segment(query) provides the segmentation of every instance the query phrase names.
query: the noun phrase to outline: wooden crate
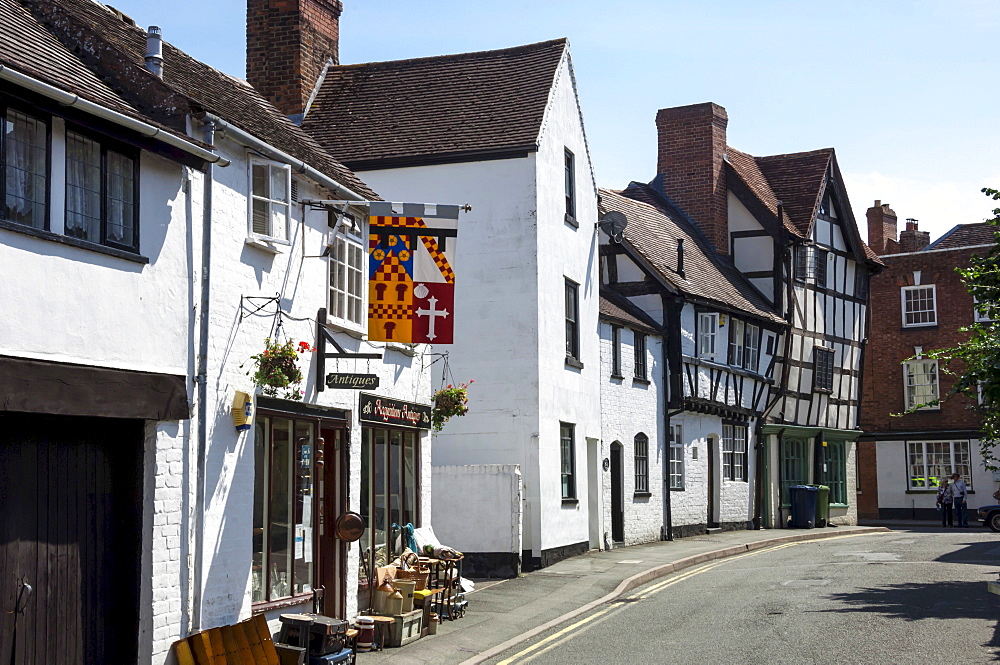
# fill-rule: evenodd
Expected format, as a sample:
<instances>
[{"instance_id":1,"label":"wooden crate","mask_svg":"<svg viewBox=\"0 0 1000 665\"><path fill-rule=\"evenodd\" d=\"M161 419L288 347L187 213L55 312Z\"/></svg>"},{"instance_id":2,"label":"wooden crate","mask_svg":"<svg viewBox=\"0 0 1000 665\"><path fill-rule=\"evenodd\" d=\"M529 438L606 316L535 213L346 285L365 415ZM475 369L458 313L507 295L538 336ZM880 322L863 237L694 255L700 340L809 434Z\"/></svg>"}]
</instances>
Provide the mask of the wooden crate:
<instances>
[{"instance_id":1,"label":"wooden crate","mask_svg":"<svg viewBox=\"0 0 1000 665\"><path fill-rule=\"evenodd\" d=\"M390 625L386 627L386 642L384 646L389 647L400 647L421 638L422 618L423 610L418 609L413 611L399 615L393 616L394 622Z\"/></svg>"}]
</instances>

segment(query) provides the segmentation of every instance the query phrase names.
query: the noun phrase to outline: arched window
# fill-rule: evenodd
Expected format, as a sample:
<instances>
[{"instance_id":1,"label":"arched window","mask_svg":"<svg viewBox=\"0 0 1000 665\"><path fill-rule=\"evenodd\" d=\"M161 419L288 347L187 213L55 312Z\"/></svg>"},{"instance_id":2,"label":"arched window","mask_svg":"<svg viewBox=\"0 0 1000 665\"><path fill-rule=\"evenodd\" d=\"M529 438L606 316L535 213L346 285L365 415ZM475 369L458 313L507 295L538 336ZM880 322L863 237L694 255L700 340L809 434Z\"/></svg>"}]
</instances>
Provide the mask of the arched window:
<instances>
[{"instance_id":1,"label":"arched window","mask_svg":"<svg viewBox=\"0 0 1000 665\"><path fill-rule=\"evenodd\" d=\"M649 492L649 475L648 452L648 437L642 433L638 433L634 439L634 459L635 481L635 492Z\"/></svg>"}]
</instances>

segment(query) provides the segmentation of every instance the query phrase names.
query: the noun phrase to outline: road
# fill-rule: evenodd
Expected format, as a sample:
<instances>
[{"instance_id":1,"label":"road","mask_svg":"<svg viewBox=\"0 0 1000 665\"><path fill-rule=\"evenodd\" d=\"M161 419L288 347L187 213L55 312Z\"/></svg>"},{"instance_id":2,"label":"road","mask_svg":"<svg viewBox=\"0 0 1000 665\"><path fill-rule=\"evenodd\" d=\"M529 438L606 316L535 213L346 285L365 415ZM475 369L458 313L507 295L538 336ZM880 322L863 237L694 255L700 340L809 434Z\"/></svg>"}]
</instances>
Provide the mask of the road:
<instances>
[{"instance_id":1,"label":"road","mask_svg":"<svg viewBox=\"0 0 1000 665\"><path fill-rule=\"evenodd\" d=\"M590 663L751 664L905 664L923 662L979 664L1000 660L1000 597L986 592L986 584L1000 573L1000 537L976 527L968 529L898 532L786 544L696 566L640 588L621 599L507 652L490 662L504 664L534 662L550 665Z\"/></svg>"}]
</instances>

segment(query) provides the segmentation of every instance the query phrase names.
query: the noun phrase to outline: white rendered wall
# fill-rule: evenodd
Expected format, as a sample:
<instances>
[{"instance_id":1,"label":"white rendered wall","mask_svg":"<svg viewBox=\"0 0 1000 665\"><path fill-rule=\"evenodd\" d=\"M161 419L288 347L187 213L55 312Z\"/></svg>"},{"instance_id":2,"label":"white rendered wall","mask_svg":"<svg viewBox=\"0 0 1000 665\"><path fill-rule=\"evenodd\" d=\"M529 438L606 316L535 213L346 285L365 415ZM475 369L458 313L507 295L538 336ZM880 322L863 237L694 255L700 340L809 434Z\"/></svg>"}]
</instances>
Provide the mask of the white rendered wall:
<instances>
[{"instance_id":1,"label":"white rendered wall","mask_svg":"<svg viewBox=\"0 0 1000 665\"><path fill-rule=\"evenodd\" d=\"M907 464L907 441L876 441L876 458L878 482L878 504L880 508L912 509L935 509L936 491L907 493L909 482ZM969 442L971 461L972 491L967 500L970 510L986 505L998 503L991 497L997 486L992 473L984 468L982 457L979 451L980 441L972 438ZM974 513L970 518L970 524L975 518ZM935 440L927 438L920 441L930 441Z\"/></svg>"},{"instance_id":2,"label":"white rendered wall","mask_svg":"<svg viewBox=\"0 0 1000 665\"><path fill-rule=\"evenodd\" d=\"M610 459L612 442L622 443L622 484L625 544L629 545L658 540L664 523L663 506L663 479L667 440L663 431L664 393L661 389L664 378L661 338L649 335L646 339L646 358L648 383L634 380L634 332L628 328L620 328L621 379L612 378L613 339L611 323L600 321L601 358L601 407L602 429L601 457ZM635 435L643 432L648 438L648 497L635 496ZM602 544L611 541L611 472L602 470Z\"/></svg>"},{"instance_id":3,"label":"white rendered wall","mask_svg":"<svg viewBox=\"0 0 1000 665\"><path fill-rule=\"evenodd\" d=\"M521 521L521 474L517 465L467 465L463 466L435 466L432 471L436 510L433 519L434 533L442 543L463 552L522 554Z\"/></svg>"},{"instance_id":4,"label":"white rendered wall","mask_svg":"<svg viewBox=\"0 0 1000 665\"><path fill-rule=\"evenodd\" d=\"M596 192L568 63L563 61L554 87L537 152L524 158L364 172L360 175L388 200L472 204L473 210L460 218L456 258L455 345L435 347L435 352L449 351L451 372L457 381L477 380L470 393L470 414L452 420L436 438L434 464L519 464L523 475L525 511L523 534L524 548L538 555L541 550L588 541L586 438L600 438L597 323ZM580 283L580 328L582 371L565 367L564 294L565 277ZM562 505L559 468L559 422L576 424L577 506ZM576 155L577 229L564 222L564 152L568 148Z\"/></svg>"},{"instance_id":5,"label":"white rendered wall","mask_svg":"<svg viewBox=\"0 0 1000 665\"><path fill-rule=\"evenodd\" d=\"M593 179L572 70L567 53L559 67L543 125L537 156L536 179L538 210L538 286L540 414L539 449L541 537L540 550L589 542L588 492L601 490L587 487L587 439L601 439L600 402L600 354L598 330L599 280L596 184ZM581 371L565 365L565 282L567 278L579 284L580 359L585 367ZM577 505L567 505L561 498L559 431L561 422L575 424L575 465ZM567 149L575 155L576 229L565 222L564 160Z\"/></svg>"}]
</instances>

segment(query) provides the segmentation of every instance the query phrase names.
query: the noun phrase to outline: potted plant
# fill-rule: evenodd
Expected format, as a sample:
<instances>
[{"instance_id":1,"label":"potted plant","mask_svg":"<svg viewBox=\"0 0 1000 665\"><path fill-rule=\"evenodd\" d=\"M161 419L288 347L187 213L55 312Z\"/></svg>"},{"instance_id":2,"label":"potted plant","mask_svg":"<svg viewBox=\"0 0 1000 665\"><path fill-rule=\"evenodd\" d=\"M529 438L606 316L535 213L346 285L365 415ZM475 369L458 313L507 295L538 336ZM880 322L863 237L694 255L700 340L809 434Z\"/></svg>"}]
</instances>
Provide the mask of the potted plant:
<instances>
[{"instance_id":1,"label":"potted plant","mask_svg":"<svg viewBox=\"0 0 1000 665\"><path fill-rule=\"evenodd\" d=\"M252 376L255 384L260 387L263 395L301 401L303 393L299 387L303 379L303 375L298 365L298 355L315 350L308 342L302 341L297 344L292 340L287 340L283 343L267 338L263 352L250 356L256 367L252 373L248 371L247 375Z\"/></svg>"},{"instance_id":2,"label":"potted plant","mask_svg":"<svg viewBox=\"0 0 1000 665\"><path fill-rule=\"evenodd\" d=\"M449 384L435 393L433 397L432 418L432 426L435 432L440 432L450 418L465 415L469 410L467 405L468 401L467 389L475 380L471 380L467 383L463 383L456 386Z\"/></svg>"}]
</instances>

